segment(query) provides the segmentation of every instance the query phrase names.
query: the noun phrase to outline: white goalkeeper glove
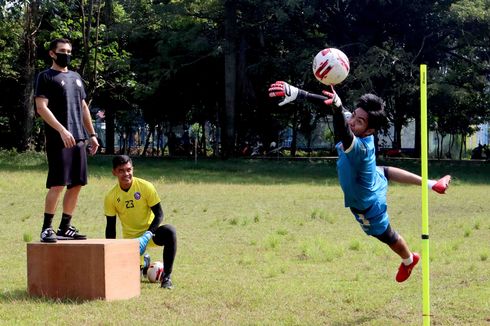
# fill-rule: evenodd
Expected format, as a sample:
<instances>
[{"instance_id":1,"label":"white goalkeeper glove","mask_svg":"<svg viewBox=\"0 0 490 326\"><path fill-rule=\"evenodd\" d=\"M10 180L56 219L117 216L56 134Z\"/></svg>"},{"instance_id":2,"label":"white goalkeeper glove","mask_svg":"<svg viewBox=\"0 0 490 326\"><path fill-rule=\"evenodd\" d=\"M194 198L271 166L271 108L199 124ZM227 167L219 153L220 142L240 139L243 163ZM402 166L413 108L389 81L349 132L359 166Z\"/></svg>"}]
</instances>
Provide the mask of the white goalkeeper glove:
<instances>
[{"instance_id":1,"label":"white goalkeeper glove","mask_svg":"<svg viewBox=\"0 0 490 326\"><path fill-rule=\"evenodd\" d=\"M335 91L333 87L334 86L331 86L332 92L324 91L322 92L328 99L323 102L328 105L332 105L336 107L336 108L340 108L342 106L342 102L340 98Z\"/></svg>"},{"instance_id":2,"label":"white goalkeeper glove","mask_svg":"<svg viewBox=\"0 0 490 326\"><path fill-rule=\"evenodd\" d=\"M297 98L300 91L298 88L291 85L283 81L276 81L276 82L270 85L269 92L269 97L284 97L284 98L279 104L279 106L282 106L293 101Z\"/></svg>"}]
</instances>

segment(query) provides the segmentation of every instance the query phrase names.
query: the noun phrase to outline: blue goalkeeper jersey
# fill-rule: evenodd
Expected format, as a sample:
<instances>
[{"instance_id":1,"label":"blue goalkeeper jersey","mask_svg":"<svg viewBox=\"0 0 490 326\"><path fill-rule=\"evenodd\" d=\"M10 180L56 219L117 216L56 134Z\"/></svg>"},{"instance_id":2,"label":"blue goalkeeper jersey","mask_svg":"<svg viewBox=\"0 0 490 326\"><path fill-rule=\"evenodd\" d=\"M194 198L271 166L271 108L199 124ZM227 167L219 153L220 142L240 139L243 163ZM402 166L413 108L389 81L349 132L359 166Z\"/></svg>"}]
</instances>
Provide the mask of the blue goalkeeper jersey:
<instances>
[{"instance_id":1,"label":"blue goalkeeper jersey","mask_svg":"<svg viewBox=\"0 0 490 326\"><path fill-rule=\"evenodd\" d=\"M376 161L374 141L374 136L371 135L363 138L355 137L349 149L343 149L342 143L337 143L336 148L338 153L337 170L340 184L344 194L344 206L359 211L370 209L370 216L380 215L386 212L386 202L387 180L383 173L379 171L376 166Z\"/></svg>"}]
</instances>

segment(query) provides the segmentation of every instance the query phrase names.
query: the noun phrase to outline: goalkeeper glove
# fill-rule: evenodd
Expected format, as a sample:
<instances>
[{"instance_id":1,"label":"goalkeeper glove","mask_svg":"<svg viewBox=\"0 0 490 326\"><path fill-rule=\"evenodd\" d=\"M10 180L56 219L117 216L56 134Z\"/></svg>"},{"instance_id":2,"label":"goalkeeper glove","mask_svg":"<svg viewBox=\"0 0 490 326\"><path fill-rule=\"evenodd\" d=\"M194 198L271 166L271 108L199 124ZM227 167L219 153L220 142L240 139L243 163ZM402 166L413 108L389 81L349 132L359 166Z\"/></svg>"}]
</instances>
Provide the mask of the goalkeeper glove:
<instances>
[{"instance_id":1,"label":"goalkeeper glove","mask_svg":"<svg viewBox=\"0 0 490 326\"><path fill-rule=\"evenodd\" d=\"M332 92L324 91L323 92L323 93L328 99L323 102L328 105L332 105L336 107L336 108L340 108L342 106L342 102L340 98L335 91L333 87L334 86L331 86Z\"/></svg>"},{"instance_id":2,"label":"goalkeeper glove","mask_svg":"<svg viewBox=\"0 0 490 326\"><path fill-rule=\"evenodd\" d=\"M285 97L279 104L279 106L282 106L293 101L297 99L298 95L305 92L296 87L289 84L283 81L277 81L270 85L269 92L269 97Z\"/></svg>"},{"instance_id":3,"label":"goalkeeper glove","mask_svg":"<svg viewBox=\"0 0 490 326\"><path fill-rule=\"evenodd\" d=\"M146 231L143 235L138 238L139 242L139 247L140 255L142 255L144 253L149 242L153 236L153 233L149 231Z\"/></svg>"}]
</instances>

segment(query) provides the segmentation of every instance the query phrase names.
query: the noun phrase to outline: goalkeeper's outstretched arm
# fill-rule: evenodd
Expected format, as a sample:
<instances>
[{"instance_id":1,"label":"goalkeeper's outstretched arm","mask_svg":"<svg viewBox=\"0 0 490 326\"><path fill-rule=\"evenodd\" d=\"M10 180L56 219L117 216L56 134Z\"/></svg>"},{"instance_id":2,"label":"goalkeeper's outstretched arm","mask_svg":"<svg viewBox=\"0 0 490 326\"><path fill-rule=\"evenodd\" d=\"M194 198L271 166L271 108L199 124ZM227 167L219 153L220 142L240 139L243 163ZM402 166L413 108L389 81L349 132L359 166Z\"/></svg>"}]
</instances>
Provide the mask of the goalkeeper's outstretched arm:
<instances>
[{"instance_id":1,"label":"goalkeeper's outstretched arm","mask_svg":"<svg viewBox=\"0 0 490 326\"><path fill-rule=\"evenodd\" d=\"M323 104L326 100L327 101L331 100L331 98L323 95L312 93L291 85L283 81L277 81L270 85L269 92L269 97L281 97L283 98L281 102L279 102L279 107L292 102L298 99L304 99L315 103L319 103ZM345 108L341 107L343 112L348 112ZM340 102L340 107L343 104Z\"/></svg>"},{"instance_id":2,"label":"goalkeeper's outstretched arm","mask_svg":"<svg viewBox=\"0 0 490 326\"><path fill-rule=\"evenodd\" d=\"M319 102L323 102L326 100L328 100L328 98L322 95L312 93L300 89L299 92L298 98L303 98L312 102L319 103Z\"/></svg>"},{"instance_id":3,"label":"goalkeeper's outstretched arm","mask_svg":"<svg viewBox=\"0 0 490 326\"><path fill-rule=\"evenodd\" d=\"M342 102L332 86L332 92L324 91L322 92L327 98L324 103L332 106L333 110L333 115L334 133L336 142L341 141L345 150L347 150L351 145L355 137L348 124L346 116L351 114L343 107Z\"/></svg>"},{"instance_id":4,"label":"goalkeeper's outstretched arm","mask_svg":"<svg viewBox=\"0 0 490 326\"><path fill-rule=\"evenodd\" d=\"M279 102L279 107L299 99L305 99L312 102L330 105L333 107L334 131L336 143L341 140L345 149L349 148L353 141L354 136L347 123L346 116L350 116L350 112L343 107L342 102L340 98L332 87L332 92L324 91L322 95L311 93L291 85L283 81L277 81L269 86L269 97L279 97L283 98L281 102Z\"/></svg>"},{"instance_id":5,"label":"goalkeeper's outstretched arm","mask_svg":"<svg viewBox=\"0 0 490 326\"><path fill-rule=\"evenodd\" d=\"M287 83L283 81L277 81L270 85L269 92L269 97L281 97L283 98L279 105L279 107L299 99L305 99L314 102L318 103L323 102L329 98L322 95L314 94L298 88Z\"/></svg>"}]
</instances>

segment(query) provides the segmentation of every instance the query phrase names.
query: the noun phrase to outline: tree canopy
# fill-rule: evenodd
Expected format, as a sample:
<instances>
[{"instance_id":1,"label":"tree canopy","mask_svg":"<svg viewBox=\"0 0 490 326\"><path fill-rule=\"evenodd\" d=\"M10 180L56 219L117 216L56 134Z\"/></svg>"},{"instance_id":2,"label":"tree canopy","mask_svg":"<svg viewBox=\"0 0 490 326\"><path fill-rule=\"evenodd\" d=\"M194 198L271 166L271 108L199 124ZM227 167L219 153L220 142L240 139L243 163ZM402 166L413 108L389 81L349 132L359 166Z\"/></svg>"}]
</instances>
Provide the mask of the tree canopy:
<instances>
[{"instance_id":1,"label":"tree canopy","mask_svg":"<svg viewBox=\"0 0 490 326\"><path fill-rule=\"evenodd\" d=\"M75 59L71 68L77 70L84 78L91 107L106 110L108 151L114 151L114 134L121 130L135 128L140 122L134 116L142 116L151 134L159 130L164 133L177 126L214 126L221 145L221 154L234 155L241 143L259 138L265 143L276 140L285 128L293 129L293 155L297 131L309 137L325 111L308 103L297 103L279 108L267 95L267 86L276 80L284 80L305 89L320 93L322 87L311 74L311 60L320 49L334 46L346 53L351 63L350 77L335 88L347 105L366 92L375 93L385 99L390 121L394 128L393 147L401 147L401 128L414 119L419 124L418 70L421 63L429 66L429 112L431 127L442 139L446 136L465 138L475 132L475 125L489 119L490 33L490 0L368 1L346 0L329 1L281 0L77 0L13 0L0 2L0 86L4 95L0 99L1 147L22 149L42 148L42 124L35 118L32 98L35 75L49 66L46 46L54 37L67 37L73 42Z\"/></svg>"}]
</instances>

